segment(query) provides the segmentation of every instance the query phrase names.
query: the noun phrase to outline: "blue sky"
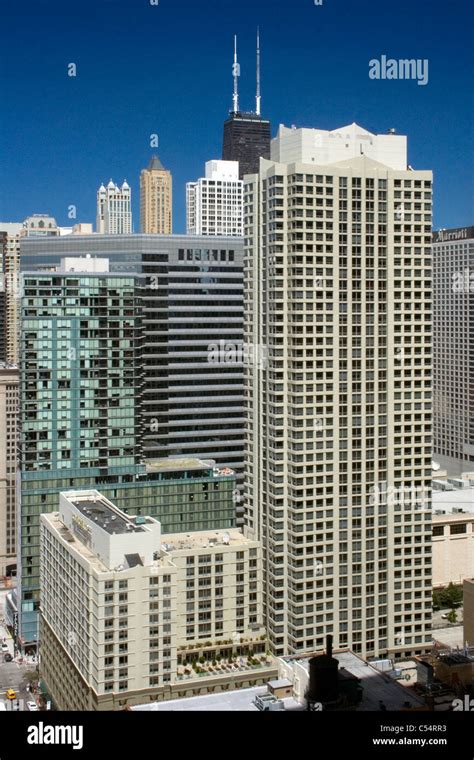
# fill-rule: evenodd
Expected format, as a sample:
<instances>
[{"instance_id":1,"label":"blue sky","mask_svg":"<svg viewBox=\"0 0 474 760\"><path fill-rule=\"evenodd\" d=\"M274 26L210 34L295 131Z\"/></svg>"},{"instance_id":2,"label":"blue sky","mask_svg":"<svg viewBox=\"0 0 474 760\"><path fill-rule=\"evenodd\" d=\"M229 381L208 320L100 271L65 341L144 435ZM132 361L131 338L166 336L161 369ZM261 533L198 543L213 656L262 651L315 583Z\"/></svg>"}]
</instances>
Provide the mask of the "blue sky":
<instances>
[{"instance_id":1,"label":"blue sky","mask_svg":"<svg viewBox=\"0 0 474 760\"><path fill-rule=\"evenodd\" d=\"M410 164L417 169L433 169L435 176L435 227L457 227L473 223L473 187L474 149L472 9L471 0L396 0L324 0L319 7L309 0L160 0L157 6L145 0L23 0L2 5L2 41L0 52L2 111L0 126L0 221L21 221L30 213L51 212L60 224L68 225L68 206L77 206L77 221L95 221L96 191L101 181L126 179L132 187L135 231L139 228L139 173L152 154L148 135L158 133L160 158L174 176L174 228L177 233L185 230L185 182L202 176L204 161L221 156L222 124L231 106L233 33L239 34L241 107L254 108L255 26L261 25L263 114L272 120L273 135L279 123L331 129L356 121L372 132L385 132L391 127L408 136ZM369 79L369 60L379 57L429 59L429 83L422 87L415 81L378 81ZM77 65L77 77L67 77L69 62Z\"/></svg>"}]
</instances>

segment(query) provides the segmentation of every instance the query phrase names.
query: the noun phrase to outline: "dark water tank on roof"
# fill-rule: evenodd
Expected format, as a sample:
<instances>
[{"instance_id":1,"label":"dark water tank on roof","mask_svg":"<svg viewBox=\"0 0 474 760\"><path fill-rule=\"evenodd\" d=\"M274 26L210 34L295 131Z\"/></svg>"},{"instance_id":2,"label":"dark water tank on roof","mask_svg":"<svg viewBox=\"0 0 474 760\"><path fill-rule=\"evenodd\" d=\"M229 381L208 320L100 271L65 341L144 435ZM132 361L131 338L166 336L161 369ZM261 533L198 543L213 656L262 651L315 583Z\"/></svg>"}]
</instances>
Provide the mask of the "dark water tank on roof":
<instances>
[{"instance_id":1,"label":"dark water tank on roof","mask_svg":"<svg viewBox=\"0 0 474 760\"><path fill-rule=\"evenodd\" d=\"M307 694L307 698L309 702L327 703L336 701L339 696L339 686L338 673L339 663L332 655L332 636L327 636L327 653L319 656L313 657L309 663L309 688Z\"/></svg>"}]
</instances>

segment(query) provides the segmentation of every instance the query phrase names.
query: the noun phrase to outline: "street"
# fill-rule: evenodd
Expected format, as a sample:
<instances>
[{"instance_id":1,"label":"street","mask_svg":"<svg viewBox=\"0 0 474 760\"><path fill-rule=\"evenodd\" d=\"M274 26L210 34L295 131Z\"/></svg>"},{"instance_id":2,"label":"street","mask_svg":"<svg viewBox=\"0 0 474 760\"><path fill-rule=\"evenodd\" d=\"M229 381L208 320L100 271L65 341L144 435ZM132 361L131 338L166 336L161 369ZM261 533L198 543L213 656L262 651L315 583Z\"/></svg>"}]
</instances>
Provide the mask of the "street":
<instances>
[{"instance_id":1,"label":"street","mask_svg":"<svg viewBox=\"0 0 474 760\"><path fill-rule=\"evenodd\" d=\"M36 673L36 662L32 657L26 658L18 657L10 662L5 662L5 655L10 654L13 658L15 654L12 637L3 624L5 598L7 593L4 589L0 589L0 648L4 641L8 647L8 651L0 652L0 700L7 702L6 693L7 689L13 689L16 693L18 699L13 701L13 709L19 709L18 700L23 700L22 708L26 710L26 701L35 701L35 697L28 692L26 687L30 680Z\"/></svg>"}]
</instances>

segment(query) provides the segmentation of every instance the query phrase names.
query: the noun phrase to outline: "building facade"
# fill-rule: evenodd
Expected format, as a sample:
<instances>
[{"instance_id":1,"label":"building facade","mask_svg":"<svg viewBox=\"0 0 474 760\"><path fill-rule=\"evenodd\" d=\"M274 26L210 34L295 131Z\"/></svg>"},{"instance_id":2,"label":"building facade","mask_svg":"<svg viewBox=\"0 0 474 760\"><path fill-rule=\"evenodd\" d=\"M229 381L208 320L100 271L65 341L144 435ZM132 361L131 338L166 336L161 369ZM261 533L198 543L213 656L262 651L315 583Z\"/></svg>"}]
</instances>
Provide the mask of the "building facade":
<instances>
[{"instance_id":1,"label":"building facade","mask_svg":"<svg viewBox=\"0 0 474 760\"><path fill-rule=\"evenodd\" d=\"M18 364L18 330L19 286L20 252L20 241L24 228L22 223L0 223L1 286L0 291L0 360L13 365Z\"/></svg>"},{"instance_id":2,"label":"building facade","mask_svg":"<svg viewBox=\"0 0 474 760\"><path fill-rule=\"evenodd\" d=\"M57 494L63 489L99 486L123 508L140 515L144 510L159 517L166 532L230 528L235 522L236 487L234 470L194 459L146 461L143 442L151 427L143 413L143 280L139 275L108 272L108 259L65 257L54 272L39 271L23 275L21 406L22 431L21 494L21 565L20 646L34 645L37 635L37 614L39 579L39 514L55 510Z\"/></svg>"},{"instance_id":3,"label":"building facade","mask_svg":"<svg viewBox=\"0 0 474 760\"><path fill-rule=\"evenodd\" d=\"M433 560L433 588L443 588L450 584L461 585L464 579L474 577L474 487L466 487L458 489L445 491L433 491L433 524L432 528L433 542L432 546Z\"/></svg>"},{"instance_id":4,"label":"building facade","mask_svg":"<svg viewBox=\"0 0 474 760\"><path fill-rule=\"evenodd\" d=\"M260 545L236 531L169 535L162 541L159 523L150 517L130 518L98 491L61 493L59 511L41 517L41 676L57 707L66 710L103 710L118 709L150 699L164 699L193 681L183 664L193 653L199 655L200 674L210 686L222 672L210 664L220 651L227 652L243 640L256 652L265 652L265 636L261 618L262 574ZM206 675L204 664L208 659L212 670Z\"/></svg>"},{"instance_id":5,"label":"building facade","mask_svg":"<svg viewBox=\"0 0 474 760\"><path fill-rule=\"evenodd\" d=\"M441 230L433 235L433 337L434 449L436 458L454 474L470 468L474 470L474 226L460 229Z\"/></svg>"},{"instance_id":6,"label":"building facade","mask_svg":"<svg viewBox=\"0 0 474 760\"><path fill-rule=\"evenodd\" d=\"M144 379L142 405L145 429L144 453L148 459L193 457L215 460L217 465L235 470L239 483L243 475L244 420L243 397L243 365L247 361L243 343L243 241L237 238L194 236L81 236L71 235L50 242L28 239L22 242L22 266L25 271L59 266L62 257L75 256L108 257L111 272L132 272L143 277L141 312L143 330ZM237 510L241 512L243 503L237 502Z\"/></svg>"},{"instance_id":7,"label":"building facade","mask_svg":"<svg viewBox=\"0 0 474 760\"><path fill-rule=\"evenodd\" d=\"M56 237L60 235L60 230L54 218L47 214L35 214L26 218L22 225L22 229L21 236L29 236L42 238L47 237Z\"/></svg>"},{"instance_id":8,"label":"building facade","mask_svg":"<svg viewBox=\"0 0 474 760\"><path fill-rule=\"evenodd\" d=\"M205 178L200 178L197 182L187 183L187 234L194 235L243 237L243 183L239 178L239 166L237 162L227 161L210 161L206 163Z\"/></svg>"},{"instance_id":9,"label":"building facade","mask_svg":"<svg viewBox=\"0 0 474 760\"><path fill-rule=\"evenodd\" d=\"M265 119L253 112L239 112L230 112L229 118L224 123L223 147L222 157L223 161L237 161L239 165L239 178L243 179L245 175L258 172L260 158L270 158L271 129L270 121Z\"/></svg>"},{"instance_id":10,"label":"building facade","mask_svg":"<svg viewBox=\"0 0 474 760\"><path fill-rule=\"evenodd\" d=\"M153 156L147 169L143 169L140 176L140 232L146 234L157 234L172 235L172 176L170 171L165 169L158 157Z\"/></svg>"},{"instance_id":11,"label":"building facade","mask_svg":"<svg viewBox=\"0 0 474 760\"><path fill-rule=\"evenodd\" d=\"M272 652L289 655L321 648L330 633L337 648L348 647L362 657L378 655L409 656L430 646L431 594L431 310L430 261L432 197L432 172L407 170L406 137L373 135L354 124L337 131L341 137L315 130L303 151L306 130L281 130L271 149L276 160L261 162L260 174L247 178L244 189L244 212L246 247L244 280L245 342L267 347L267 365L246 369L245 390L247 413L245 523L250 535L262 541L264 552L264 613Z\"/></svg>"},{"instance_id":12,"label":"building facade","mask_svg":"<svg viewBox=\"0 0 474 760\"><path fill-rule=\"evenodd\" d=\"M97 233L109 235L128 234L133 233L132 222L131 197L131 189L125 180L120 188L111 179L106 188L102 183L97 193L97 205L96 228Z\"/></svg>"},{"instance_id":13,"label":"building facade","mask_svg":"<svg viewBox=\"0 0 474 760\"><path fill-rule=\"evenodd\" d=\"M18 368L8 365L0 365L0 439L2 443L0 454L0 576L12 575L16 569L17 505L18 447L19 391L19 379Z\"/></svg>"},{"instance_id":14,"label":"building facade","mask_svg":"<svg viewBox=\"0 0 474 760\"><path fill-rule=\"evenodd\" d=\"M22 594L20 625L23 643L34 642L36 634L39 573L39 513L47 510L55 490L75 485L75 478L95 479L101 482L133 482L143 459L138 433L140 422L140 381L138 313L136 297L137 281L134 275L107 276L108 260L83 259L74 271L70 260L65 258L58 272L23 275L21 335L21 516L20 525L21 565L19 572Z\"/></svg>"}]
</instances>

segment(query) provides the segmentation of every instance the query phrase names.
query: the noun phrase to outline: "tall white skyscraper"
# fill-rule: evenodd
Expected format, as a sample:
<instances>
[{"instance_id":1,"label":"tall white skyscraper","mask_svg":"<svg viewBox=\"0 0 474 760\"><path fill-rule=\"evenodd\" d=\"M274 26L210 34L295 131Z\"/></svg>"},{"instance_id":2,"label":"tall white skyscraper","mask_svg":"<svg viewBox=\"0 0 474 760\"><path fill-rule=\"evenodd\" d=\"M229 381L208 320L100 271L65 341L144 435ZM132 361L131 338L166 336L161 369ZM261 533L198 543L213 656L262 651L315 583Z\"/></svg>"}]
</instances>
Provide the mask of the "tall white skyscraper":
<instances>
[{"instance_id":1,"label":"tall white skyscraper","mask_svg":"<svg viewBox=\"0 0 474 760\"><path fill-rule=\"evenodd\" d=\"M323 649L326 635L333 634L335 647L348 647L361 656L407 656L426 651L431 644L431 531L430 498L432 445L431 432L431 244L432 172L407 169L406 138L394 134L374 135L354 124L334 131L281 128L272 145L272 161L261 160L260 173L246 178L244 193L245 258L244 271L245 343L265 347L266 362L246 367L245 393L247 416L245 521L249 535L264 542L265 616L272 650L280 655Z\"/></svg>"},{"instance_id":2,"label":"tall white skyscraper","mask_svg":"<svg viewBox=\"0 0 474 760\"><path fill-rule=\"evenodd\" d=\"M206 163L205 170L205 177L187 184L187 234L193 234L223 236L243 236L243 181L239 180L239 164L235 161L226 161L214 160Z\"/></svg>"},{"instance_id":3,"label":"tall white skyscraper","mask_svg":"<svg viewBox=\"0 0 474 760\"><path fill-rule=\"evenodd\" d=\"M97 193L97 208L96 231L102 234L132 234L131 189L125 179L120 189L111 179L106 188L102 183Z\"/></svg>"}]
</instances>

